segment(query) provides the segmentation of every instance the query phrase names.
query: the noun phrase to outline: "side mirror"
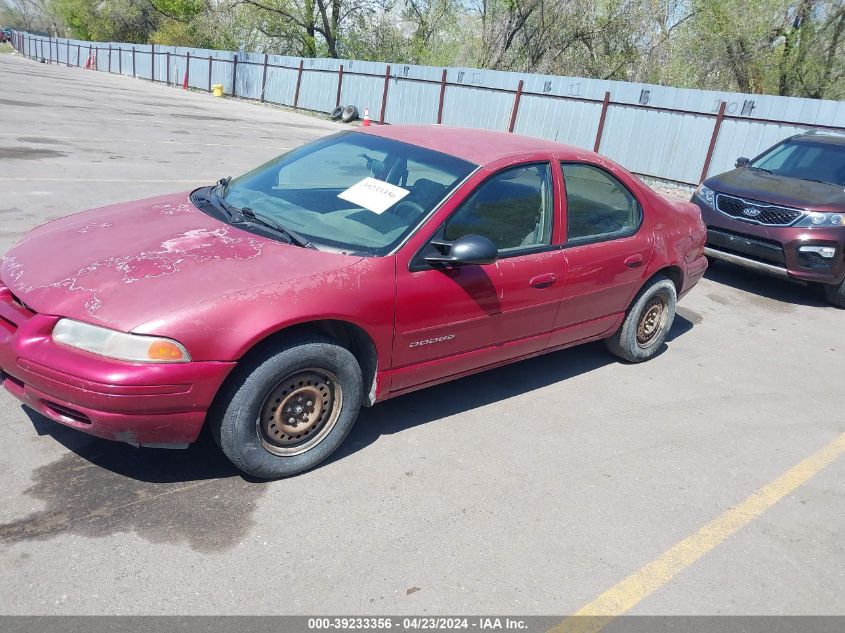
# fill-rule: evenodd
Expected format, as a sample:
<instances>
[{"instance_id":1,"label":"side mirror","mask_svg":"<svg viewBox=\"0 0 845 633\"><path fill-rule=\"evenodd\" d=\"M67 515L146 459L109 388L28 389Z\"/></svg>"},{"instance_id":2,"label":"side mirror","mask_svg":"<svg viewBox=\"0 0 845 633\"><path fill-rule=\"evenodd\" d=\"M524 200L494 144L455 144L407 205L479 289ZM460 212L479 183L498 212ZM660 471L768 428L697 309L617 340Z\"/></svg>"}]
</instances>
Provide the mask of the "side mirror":
<instances>
[{"instance_id":1,"label":"side mirror","mask_svg":"<svg viewBox=\"0 0 845 633\"><path fill-rule=\"evenodd\" d=\"M738 168L746 167L750 162L750 159L746 157L739 157L736 161L735 166Z\"/></svg>"},{"instance_id":2,"label":"side mirror","mask_svg":"<svg viewBox=\"0 0 845 633\"><path fill-rule=\"evenodd\" d=\"M490 239L479 235L471 234L464 236L453 242L435 241L430 243L439 250L441 254L426 256L425 261L433 265L481 265L494 263L498 258L498 249Z\"/></svg>"}]
</instances>

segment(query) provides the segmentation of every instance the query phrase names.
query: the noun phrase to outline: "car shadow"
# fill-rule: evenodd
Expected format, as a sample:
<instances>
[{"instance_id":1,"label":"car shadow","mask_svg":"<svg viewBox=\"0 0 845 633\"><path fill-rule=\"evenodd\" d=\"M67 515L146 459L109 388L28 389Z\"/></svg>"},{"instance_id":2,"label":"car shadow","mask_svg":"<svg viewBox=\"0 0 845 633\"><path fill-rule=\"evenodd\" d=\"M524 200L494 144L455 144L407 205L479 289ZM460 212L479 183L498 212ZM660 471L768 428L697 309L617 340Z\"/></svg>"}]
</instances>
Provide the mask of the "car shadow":
<instances>
[{"instance_id":1,"label":"car shadow","mask_svg":"<svg viewBox=\"0 0 845 633\"><path fill-rule=\"evenodd\" d=\"M833 307L825 300L823 288L818 284L803 284L755 272L742 267L719 261L713 261L710 265L705 275L707 279L751 294L782 303L801 305L812 307Z\"/></svg>"},{"instance_id":2,"label":"car shadow","mask_svg":"<svg viewBox=\"0 0 845 633\"><path fill-rule=\"evenodd\" d=\"M383 435L392 435L438 419L452 416L573 378L611 364L623 362L608 352L602 342L598 341L521 361L390 399L371 408L363 408L359 419L344 443L327 461L331 462L342 459L374 443ZM690 331L701 320L697 314L680 310L658 355L663 354L674 340Z\"/></svg>"},{"instance_id":3,"label":"car shadow","mask_svg":"<svg viewBox=\"0 0 845 633\"><path fill-rule=\"evenodd\" d=\"M22 410L30 420L38 436L47 435L84 460L99 467L140 482L155 484L181 482L194 482L242 475L222 454L207 433L201 433L197 441L184 450L137 448L127 444L94 437L57 423L29 408L22 406Z\"/></svg>"},{"instance_id":4,"label":"car shadow","mask_svg":"<svg viewBox=\"0 0 845 633\"><path fill-rule=\"evenodd\" d=\"M186 450L142 449L93 437L53 422L37 413L24 408L37 433L52 438L69 450L53 461L37 467L31 472L31 483L23 493L39 502L29 513L0 525L0 543L7 544L48 540L67 534L93 538L131 532L151 543L186 543L194 550L213 552L230 549L246 538L255 523L253 515L267 487L243 476L225 458L206 434Z\"/></svg>"}]
</instances>

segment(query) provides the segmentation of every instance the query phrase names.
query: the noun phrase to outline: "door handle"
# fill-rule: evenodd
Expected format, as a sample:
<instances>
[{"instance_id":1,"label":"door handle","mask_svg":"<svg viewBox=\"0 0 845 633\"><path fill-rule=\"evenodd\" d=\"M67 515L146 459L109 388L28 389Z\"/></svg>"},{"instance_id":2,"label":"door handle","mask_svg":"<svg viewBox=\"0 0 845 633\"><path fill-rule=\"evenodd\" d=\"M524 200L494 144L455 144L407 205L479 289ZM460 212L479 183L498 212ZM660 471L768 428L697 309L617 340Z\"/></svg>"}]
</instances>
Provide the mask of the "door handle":
<instances>
[{"instance_id":1,"label":"door handle","mask_svg":"<svg viewBox=\"0 0 845 633\"><path fill-rule=\"evenodd\" d=\"M553 284L556 280L556 275L553 273L547 273L545 274L538 275L530 279L529 284L536 288L544 288L549 286Z\"/></svg>"},{"instance_id":2,"label":"door handle","mask_svg":"<svg viewBox=\"0 0 845 633\"><path fill-rule=\"evenodd\" d=\"M624 262L625 265L630 268L635 268L639 267L642 263L643 259L642 255L636 254L638 255L633 255L625 259Z\"/></svg>"}]
</instances>

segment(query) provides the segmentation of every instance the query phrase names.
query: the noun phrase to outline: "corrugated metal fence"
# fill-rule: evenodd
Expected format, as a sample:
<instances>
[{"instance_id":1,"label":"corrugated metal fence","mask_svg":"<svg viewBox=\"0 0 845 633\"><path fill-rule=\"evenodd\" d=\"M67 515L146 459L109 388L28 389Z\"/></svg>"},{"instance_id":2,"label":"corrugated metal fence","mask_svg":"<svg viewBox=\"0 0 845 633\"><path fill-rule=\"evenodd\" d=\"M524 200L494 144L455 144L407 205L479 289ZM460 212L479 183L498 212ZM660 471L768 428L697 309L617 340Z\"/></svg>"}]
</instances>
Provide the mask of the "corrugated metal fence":
<instances>
[{"instance_id":1,"label":"corrugated metal fence","mask_svg":"<svg viewBox=\"0 0 845 633\"><path fill-rule=\"evenodd\" d=\"M434 123L508 131L560 141L601 152L637 174L693 185L710 175L732 168L737 156L754 156L777 141L812 127L845 132L845 102L686 89L613 81L462 68L443 68L319 58L306 58L166 46L78 41L16 33L12 43L22 54L53 63L80 66L171 84L209 90L215 84L222 84L226 94L328 113L340 104L368 108L374 120L392 124L419 124Z\"/></svg>"}]
</instances>

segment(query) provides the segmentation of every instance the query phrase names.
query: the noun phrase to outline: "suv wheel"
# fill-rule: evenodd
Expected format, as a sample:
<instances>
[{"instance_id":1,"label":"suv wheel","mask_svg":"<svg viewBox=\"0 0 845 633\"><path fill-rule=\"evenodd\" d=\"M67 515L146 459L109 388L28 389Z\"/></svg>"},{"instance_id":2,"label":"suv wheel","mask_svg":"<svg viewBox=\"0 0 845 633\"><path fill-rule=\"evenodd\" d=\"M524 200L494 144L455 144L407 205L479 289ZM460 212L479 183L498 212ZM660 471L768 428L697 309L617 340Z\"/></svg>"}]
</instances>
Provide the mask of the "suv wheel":
<instances>
[{"instance_id":1,"label":"suv wheel","mask_svg":"<svg viewBox=\"0 0 845 633\"><path fill-rule=\"evenodd\" d=\"M363 383L360 367L352 353L330 338L315 334L296 337L280 348L267 349L237 368L209 414L209 423L213 436L224 453L237 468L256 477L269 479L290 476L312 468L324 460L338 448L356 421L362 401Z\"/></svg>"},{"instance_id":2,"label":"suv wheel","mask_svg":"<svg viewBox=\"0 0 845 633\"><path fill-rule=\"evenodd\" d=\"M836 307L841 309L845 309L845 280L837 285L825 285L825 296L827 301Z\"/></svg>"},{"instance_id":3,"label":"suv wheel","mask_svg":"<svg viewBox=\"0 0 845 633\"><path fill-rule=\"evenodd\" d=\"M665 340L674 320L677 298L674 282L659 274L651 279L634 299L620 328L610 337L605 340L606 346L611 353L629 362L635 363L647 360L656 355Z\"/></svg>"}]
</instances>

